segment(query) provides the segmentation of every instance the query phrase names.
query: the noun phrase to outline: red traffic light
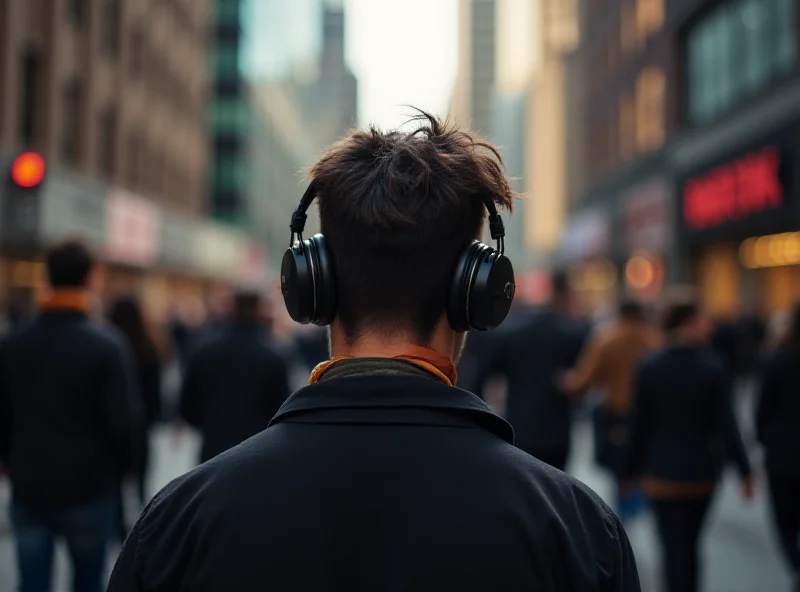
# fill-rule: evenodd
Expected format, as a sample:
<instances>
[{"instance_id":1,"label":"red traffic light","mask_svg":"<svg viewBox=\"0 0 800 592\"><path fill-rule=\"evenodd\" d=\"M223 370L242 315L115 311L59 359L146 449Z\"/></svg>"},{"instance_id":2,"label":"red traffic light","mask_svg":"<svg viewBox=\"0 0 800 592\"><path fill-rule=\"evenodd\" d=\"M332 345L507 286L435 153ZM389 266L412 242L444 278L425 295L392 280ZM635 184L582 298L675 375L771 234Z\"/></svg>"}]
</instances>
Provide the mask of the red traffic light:
<instances>
[{"instance_id":1,"label":"red traffic light","mask_svg":"<svg viewBox=\"0 0 800 592\"><path fill-rule=\"evenodd\" d=\"M14 183L20 187L29 188L37 186L43 180L45 173L45 166L44 159L38 154L34 152L26 152L19 155L14 161L11 168L11 177Z\"/></svg>"}]
</instances>

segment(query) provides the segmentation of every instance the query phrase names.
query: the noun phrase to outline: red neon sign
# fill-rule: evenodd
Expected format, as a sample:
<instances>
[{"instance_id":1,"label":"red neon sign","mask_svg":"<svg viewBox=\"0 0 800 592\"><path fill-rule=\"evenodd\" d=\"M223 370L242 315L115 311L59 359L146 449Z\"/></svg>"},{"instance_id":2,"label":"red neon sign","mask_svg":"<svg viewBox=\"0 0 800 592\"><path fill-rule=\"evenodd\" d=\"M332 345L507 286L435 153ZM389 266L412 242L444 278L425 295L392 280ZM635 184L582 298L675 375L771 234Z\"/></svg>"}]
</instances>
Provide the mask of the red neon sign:
<instances>
[{"instance_id":1,"label":"red neon sign","mask_svg":"<svg viewBox=\"0 0 800 592\"><path fill-rule=\"evenodd\" d=\"M684 219L687 225L694 230L699 230L742 218L781 206L784 199L784 188L780 179L780 153L774 148L768 147L717 167L711 171L688 180L684 189L683 209Z\"/></svg>"}]
</instances>

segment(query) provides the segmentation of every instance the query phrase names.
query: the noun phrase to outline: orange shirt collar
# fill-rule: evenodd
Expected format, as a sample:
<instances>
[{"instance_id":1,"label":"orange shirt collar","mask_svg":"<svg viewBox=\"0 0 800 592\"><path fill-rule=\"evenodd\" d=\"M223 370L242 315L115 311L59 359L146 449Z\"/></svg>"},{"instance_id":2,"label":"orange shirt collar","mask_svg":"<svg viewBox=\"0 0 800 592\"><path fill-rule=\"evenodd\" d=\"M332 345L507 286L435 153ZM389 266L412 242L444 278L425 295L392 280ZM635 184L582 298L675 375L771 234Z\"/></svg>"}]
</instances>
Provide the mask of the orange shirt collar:
<instances>
[{"instance_id":1,"label":"orange shirt collar","mask_svg":"<svg viewBox=\"0 0 800 592\"><path fill-rule=\"evenodd\" d=\"M391 357L394 359L400 359L405 360L429 372L450 386L455 385L457 380L457 372L454 364L449 358L431 349L418 346L411 346L407 353ZM319 381L325 372L332 366L340 361L351 358L347 356L338 356L316 366L310 375L309 384L314 384Z\"/></svg>"},{"instance_id":2,"label":"orange shirt collar","mask_svg":"<svg viewBox=\"0 0 800 592\"><path fill-rule=\"evenodd\" d=\"M39 306L40 310L45 311L68 310L89 313L91 305L89 295L86 290L78 289L55 289L49 293L40 301Z\"/></svg>"}]
</instances>

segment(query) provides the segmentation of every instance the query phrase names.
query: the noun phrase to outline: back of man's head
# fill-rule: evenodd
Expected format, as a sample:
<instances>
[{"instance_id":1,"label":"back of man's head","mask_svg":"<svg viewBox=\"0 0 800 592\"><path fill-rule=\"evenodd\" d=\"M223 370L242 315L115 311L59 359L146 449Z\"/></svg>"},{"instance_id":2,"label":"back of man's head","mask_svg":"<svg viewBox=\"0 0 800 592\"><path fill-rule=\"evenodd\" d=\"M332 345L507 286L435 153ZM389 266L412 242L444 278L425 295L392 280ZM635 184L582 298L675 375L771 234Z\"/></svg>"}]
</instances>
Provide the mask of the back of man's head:
<instances>
[{"instance_id":1,"label":"back of man's head","mask_svg":"<svg viewBox=\"0 0 800 592\"><path fill-rule=\"evenodd\" d=\"M338 319L348 340L366 332L408 336L420 344L425 344L444 315L455 266L460 251L481 233L485 214L484 195L501 206L511 208L513 194L503 172L501 160L495 149L466 132L452 129L430 115L423 114L414 120L417 126L408 132L355 131L333 146L310 171L319 201L321 228L333 254L338 290Z\"/></svg>"},{"instance_id":2,"label":"back of man's head","mask_svg":"<svg viewBox=\"0 0 800 592\"><path fill-rule=\"evenodd\" d=\"M55 246L48 253L46 259L46 268L50 285L54 288L83 288L87 287L90 275L94 266L94 259L86 246L79 241L71 240Z\"/></svg>"},{"instance_id":3,"label":"back of man's head","mask_svg":"<svg viewBox=\"0 0 800 592\"><path fill-rule=\"evenodd\" d=\"M259 320L262 306L262 298L260 293L254 290L243 290L236 291L233 300L233 314L235 319L242 320L254 321Z\"/></svg>"}]
</instances>

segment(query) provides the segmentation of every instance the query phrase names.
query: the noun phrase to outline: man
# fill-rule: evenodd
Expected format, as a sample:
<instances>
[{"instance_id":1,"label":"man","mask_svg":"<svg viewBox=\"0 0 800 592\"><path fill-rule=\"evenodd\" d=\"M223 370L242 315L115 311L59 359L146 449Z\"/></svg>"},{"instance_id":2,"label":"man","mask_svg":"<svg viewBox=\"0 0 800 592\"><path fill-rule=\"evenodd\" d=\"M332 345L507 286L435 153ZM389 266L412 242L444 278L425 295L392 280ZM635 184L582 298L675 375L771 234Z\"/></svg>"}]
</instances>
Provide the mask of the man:
<instances>
[{"instance_id":1,"label":"man","mask_svg":"<svg viewBox=\"0 0 800 592\"><path fill-rule=\"evenodd\" d=\"M204 462L223 452L265 429L289 394L287 365L269 342L261 296L256 292L242 291L235 296L233 316L225 323L220 323L214 331L208 335L190 356L187 364L181 398L181 414L185 421L199 430L203 439L200 462Z\"/></svg>"},{"instance_id":2,"label":"man","mask_svg":"<svg viewBox=\"0 0 800 592\"><path fill-rule=\"evenodd\" d=\"M465 304L470 325L488 328L502 320L513 292L507 262L476 241L483 227L485 207L511 206L512 194L494 149L425 115L416 129L405 132L355 131L335 145L313 168L311 189L300 204L307 208L311 196L319 197L322 236L296 244L283 260L282 284L293 318L314 318L320 325L329 321L333 359L312 372L311 384L294 394L282 407L269 429L169 485L147 508L121 554L110 585L111 592L162 590L219 591L223 590L410 591L639 591L638 577L627 538L615 516L589 489L514 448L512 428L475 396L452 386L456 379L454 364L464 336L450 325L461 326ZM475 281L467 293L487 299L463 301L463 262ZM503 235L496 211L490 214L492 235ZM293 215L292 232L302 230L303 207ZM495 284L481 272L497 272L503 283ZM307 256L313 257L314 269L298 265ZM463 258L465 248L486 258Z\"/></svg>"},{"instance_id":3,"label":"man","mask_svg":"<svg viewBox=\"0 0 800 592\"><path fill-rule=\"evenodd\" d=\"M646 320L643 305L632 299L625 299L619 306L616 320L607 328L598 332L588 343L576 368L565 375L562 387L568 396L578 396L593 388L603 391L603 404L596 410L595 423L598 461L618 478L621 474L624 452L628 436L628 414L630 407L634 371L639 360L657 348L660 341L659 336ZM640 505L640 497L633 492L619 490L617 512L623 520L634 517Z\"/></svg>"},{"instance_id":4,"label":"man","mask_svg":"<svg viewBox=\"0 0 800 592\"><path fill-rule=\"evenodd\" d=\"M134 451L142 451L141 412L131 361L120 335L86 317L90 306L88 288L94 261L82 243L68 242L54 248L47 256L46 267L52 292L43 303L40 316L7 339L0 347L0 455L8 470L12 487L11 518L16 542L22 592L50 591L54 541L64 538L73 562L74 590L81 592L99 592L103 585L107 542L113 537L117 514L115 496L122 475L132 468Z\"/></svg>"},{"instance_id":5,"label":"man","mask_svg":"<svg viewBox=\"0 0 800 592\"><path fill-rule=\"evenodd\" d=\"M572 405L563 395L558 386L559 376L575 364L584 341L585 329L570 318L572 296L567 276L561 272L552 276L552 294L549 304L520 322L518 326L508 332L485 359L480 374L484 376L498 375L507 379L506 417L514 428L516 445L533 456L560 470L564 470L569 456L572 418Z\"/></svg>"}]
</instances>

